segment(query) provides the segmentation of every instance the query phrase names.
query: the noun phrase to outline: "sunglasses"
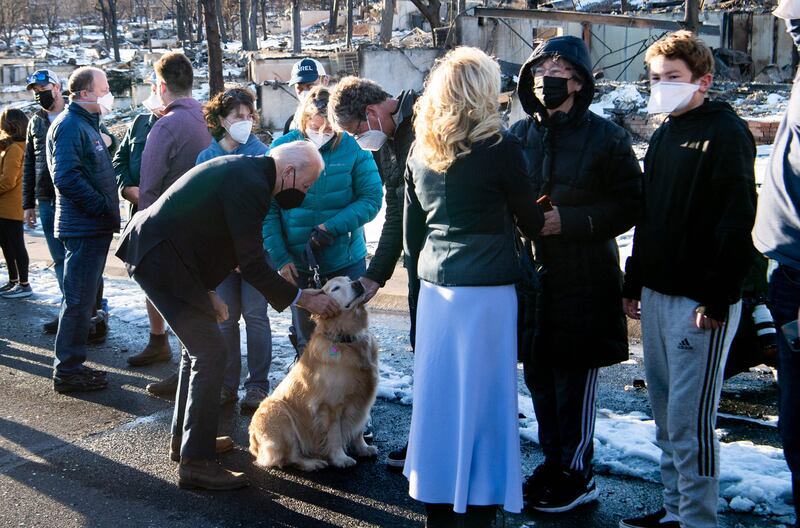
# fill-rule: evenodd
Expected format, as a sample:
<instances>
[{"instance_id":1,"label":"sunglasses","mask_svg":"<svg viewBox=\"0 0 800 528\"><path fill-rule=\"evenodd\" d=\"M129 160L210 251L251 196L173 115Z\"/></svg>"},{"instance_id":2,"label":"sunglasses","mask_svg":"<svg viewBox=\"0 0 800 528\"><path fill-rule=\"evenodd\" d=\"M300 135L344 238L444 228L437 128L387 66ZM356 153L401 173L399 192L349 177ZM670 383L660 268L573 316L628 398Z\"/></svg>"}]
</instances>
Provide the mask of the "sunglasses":
<instances>
[{"instance_id":1,"label":"sunglasses","mask_svg":"<svg viewBox=\"0 0 800 528\"><path fill-rule=\"evenodd\" d=\"M37 71L27 77L27 83L46 84L53 82L48 72L44 71Z\"/></svg>"}]
</instances>

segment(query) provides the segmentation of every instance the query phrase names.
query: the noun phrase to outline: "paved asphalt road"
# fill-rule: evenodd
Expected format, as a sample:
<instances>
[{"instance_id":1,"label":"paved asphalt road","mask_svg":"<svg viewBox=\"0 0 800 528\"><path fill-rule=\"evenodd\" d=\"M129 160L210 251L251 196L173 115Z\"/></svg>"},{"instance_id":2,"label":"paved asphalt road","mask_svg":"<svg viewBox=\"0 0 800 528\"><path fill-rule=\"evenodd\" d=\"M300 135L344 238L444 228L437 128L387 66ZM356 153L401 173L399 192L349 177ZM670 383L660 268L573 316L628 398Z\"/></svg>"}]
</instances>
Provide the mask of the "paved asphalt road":
<instances>
[{"instance_id":1,"label":"paved asphalt road","mask_svg":"<svg viewBox=\"0 0 800 528\"><path fill-rule=\"evenodd\" d=\"M324 470L313 474L255 468L244 446L220 458L227 467L248 473L252 487L238 492L187 492L176 488L176 466L167 457L172 402L147 396L144 385L173 371L171 363L134 370L127 368L125 357L145 346L144 332L112 318L112 333L106 344L90 348L93 366L109 370L109 389L82 396L61 396L52 391L51 373L53 337L40 334L40 323L53 315L53 307L29 301L0 303L0 527L24 526L59 527L192 527L282 526L303 527L356 526L402 527L423 526L422 506L408 497L406 479L385 469L385 454L405 442L411 407L379 399L373 412L379 458L346 470ZM642 480L602 474L597 479L602 492L600 502L562 516L507 515L497 526L518 527L614 527L622 516L644 512L660 505L659 486ZM602 406L628 411L646 409L645 396L627 394L622 387L641 374L641 367L627 365L604 371L600 399ZM222 414L220 434L231 434L239 446L246 445L249 418L230 405ZM408 330L404 315L375 315L372 324L393 329L396 353L404 355L405 343L398 337ZM727 514L722 517L723 528L777 526L767 518ZM538 447L527 442L522 444L526 473L543 459ZM762 442L776 443L774 431L756 432ZM750 428L738 431L732 424L730 434L748 437Z\"/></svg>"}]
</instances>

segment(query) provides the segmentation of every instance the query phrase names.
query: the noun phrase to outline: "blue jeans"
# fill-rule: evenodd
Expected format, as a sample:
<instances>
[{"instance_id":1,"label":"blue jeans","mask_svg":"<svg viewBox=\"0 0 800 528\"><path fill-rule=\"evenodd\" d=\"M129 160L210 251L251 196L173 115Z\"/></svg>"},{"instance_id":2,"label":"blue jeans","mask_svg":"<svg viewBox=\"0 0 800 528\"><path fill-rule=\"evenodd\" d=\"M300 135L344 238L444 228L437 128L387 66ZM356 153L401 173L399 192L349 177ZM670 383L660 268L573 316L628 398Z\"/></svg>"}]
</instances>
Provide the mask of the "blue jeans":
<instances>
[{"instance_id":1,"label":"blue jeans","mask_svg":"<svg viewBox=\"0 0 800 528\"><path fill-rule=\"evenodd\" d=\"M244 383L245 389L256 388L269 392L268 375L272 357L272 346L270 322L267 314L268 304L264 296L256 289L241 277L241 273L233 272L217 287L217 294L228 305L229 319L219 325L227 348L227 360L223 385L230 390L238 390L241 373L240 317L244 317L247 341L247 355L248 375Z\"/></svg>"},{"instance_id":2,"label":"blue jeans","mask_svg":"<svg viewBox=\"0 0 800 528\"><path fill-rule=\"evenodd\" d=\"M83 364L86 358L86 341L90 328L92 314L94 310L112 237L112 234L94 237L62 238L66 251L64 265L64 298L59 317L59 328L56 336L54 368L57 374L75 374L84 369Z\"/></svg>"},{"instance_id":3,"label":"blue jeans","mask_svg":"<svg viewBox=\"0 0 800 528\"><path fill-rule=\"evenodd\" d=\"M60 240L55 238L54 233L55 209L55 204L54 200L38 200L39 215L49 252L54 263L54 269L62 295L64 291L63 281L64 271L65 252L64 243Z\"/></svg>"},{"instance_id":4,"label":"blue jeans","mask_svg":"<svg viewBox=\"0 0 800 528\"><path fill-rule=\"evenodd\" d=\"M310 318L311 314L306 310L292 305L292 321L295 332L297 336L299 354L302 354L313 332L315 325ZM366 260L362 260L355 264L332 273L322 278L323 282L335 277L346 276L352 280L356 280L362 276L366 271ZM299 273L298 286L301 288L315 287L312 276L306 273Z\"/></svg>"},{"instance_id":5,"label":"blue jeans","mask_svg":"<svg viewBox=\"0 0 800 528\"><path fill-rule=\"evenodd\" d=\"M771 271L769 286L769 306L775 322L779 329L778 344L779 412L780 416L779 427L786 460L792 474L793 494L798 526L800 526L800 352L792 352L786 340L780 331L781 326L797 319L800 306L800 271L780 264Z\"/></svg>"}]
</instances>

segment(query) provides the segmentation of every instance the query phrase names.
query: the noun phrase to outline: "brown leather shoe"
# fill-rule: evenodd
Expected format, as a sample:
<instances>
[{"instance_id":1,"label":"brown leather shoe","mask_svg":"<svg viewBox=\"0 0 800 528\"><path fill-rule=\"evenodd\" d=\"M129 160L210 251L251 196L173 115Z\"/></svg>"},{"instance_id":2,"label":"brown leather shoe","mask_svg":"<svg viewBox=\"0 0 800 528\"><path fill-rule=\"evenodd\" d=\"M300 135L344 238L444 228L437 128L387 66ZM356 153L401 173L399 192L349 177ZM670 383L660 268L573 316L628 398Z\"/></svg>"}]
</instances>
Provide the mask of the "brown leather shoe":
<instances>
[{"instance_id":1,"label":"brown leather shoe","mask_svg":"<svg viewBox=\"0 0 800 528\"><path fill-rule=\"evenodd\" d=\"M128 357L127 361L130 366L143 366L159 362L166 362L172 360L172 353L167 334L156 335L151 333L149 341L143 351L138 354Z\"/></svg>"},{"instance_id":2,"label":"brown leather shoe","mask_svg":"<svg viewBox=\"0 0 800 528\"><path fill-rule=\"evenodd\" d=\"M249 480L243 473L230 471L224 468L215 460L198 460L183 458L180 463L178 470L178 484L180 488L187 489L228 490L243 488L249 485Z\"/></svg>"},{"instance_id":3,"label":"brown leather shoe","mask_svg":"<svg viewBox=\"0 0 800 528\"><path fill-rule=\"evenodd\" d=\"M179 377L177 373L175 373L160 381L151 383L146 386L146 389L151 395L163 397L170 397L174 398L176 395L178 385Z\"/></svg>"},{"instance_id":4,"label":"brown leather shoe","mask_svg":"<svg viewBox=\"0 0 800 528\"><path fill-rule=\"evenodd\" d=\"M234 443L231 437L227 436L216 437L215 452L218 454L224 453L233 450L234 446ZM179 462L181 459L180 454L180 450L182 437L172 436L170 444L170 459L174 462Z\"/></svg>"}]
</instances>

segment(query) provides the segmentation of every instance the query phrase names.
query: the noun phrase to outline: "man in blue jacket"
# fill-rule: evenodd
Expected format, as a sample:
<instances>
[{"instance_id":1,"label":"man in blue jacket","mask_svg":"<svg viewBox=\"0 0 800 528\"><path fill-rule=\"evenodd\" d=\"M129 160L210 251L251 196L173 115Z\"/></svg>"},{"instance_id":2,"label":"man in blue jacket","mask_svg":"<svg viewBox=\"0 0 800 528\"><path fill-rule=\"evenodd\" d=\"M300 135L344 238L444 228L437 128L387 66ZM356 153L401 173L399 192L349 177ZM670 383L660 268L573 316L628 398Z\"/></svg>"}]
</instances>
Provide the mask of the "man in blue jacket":
<instances>
[{"instance_id":1,"label":"man in blue jacket","mask_svg":"<svg viewBox=\"0 0 800 528\"><path fill-rule=\"evenodd\" d=\"M92 312L113 233L119 231L120 224L119 201L111 158L100 132L100 115L112 110L113 102L106 76L101 69L84 67L74 71L68 82L71 98L66 110L54 121L47 134L47 162L56 190L56 207L55 234L64 244L66 251L64 269L64 299L59 317L59 326L55 344L54 389L58 392L69 392L101 390L107 386L105 372L85 367L86 351L86 336L90 328Z\"/></svg>"},{"instance_id":2,"label":"man in blue jacket","mask_svg":"<svg viewBox=\"0 0 800 528\"><path fill-rule=\"evenodd\" d=\"M776 263L770 276L769 295L770 310L782 334L782 326L792 322L795 326L800 315L800 199L800 73L795 78L789 105L779 128L766 177L760 194L753 237L755 247ZM787 336L780 336L778 367L780 394L780 431L786 460L792 474L793 495L796 514L796 526L800 528L800 353L792 350ZM788 30L800 50L800 10L784 0L775 12L776 16L786 19Z\"/></svg>"}]
</instances>

